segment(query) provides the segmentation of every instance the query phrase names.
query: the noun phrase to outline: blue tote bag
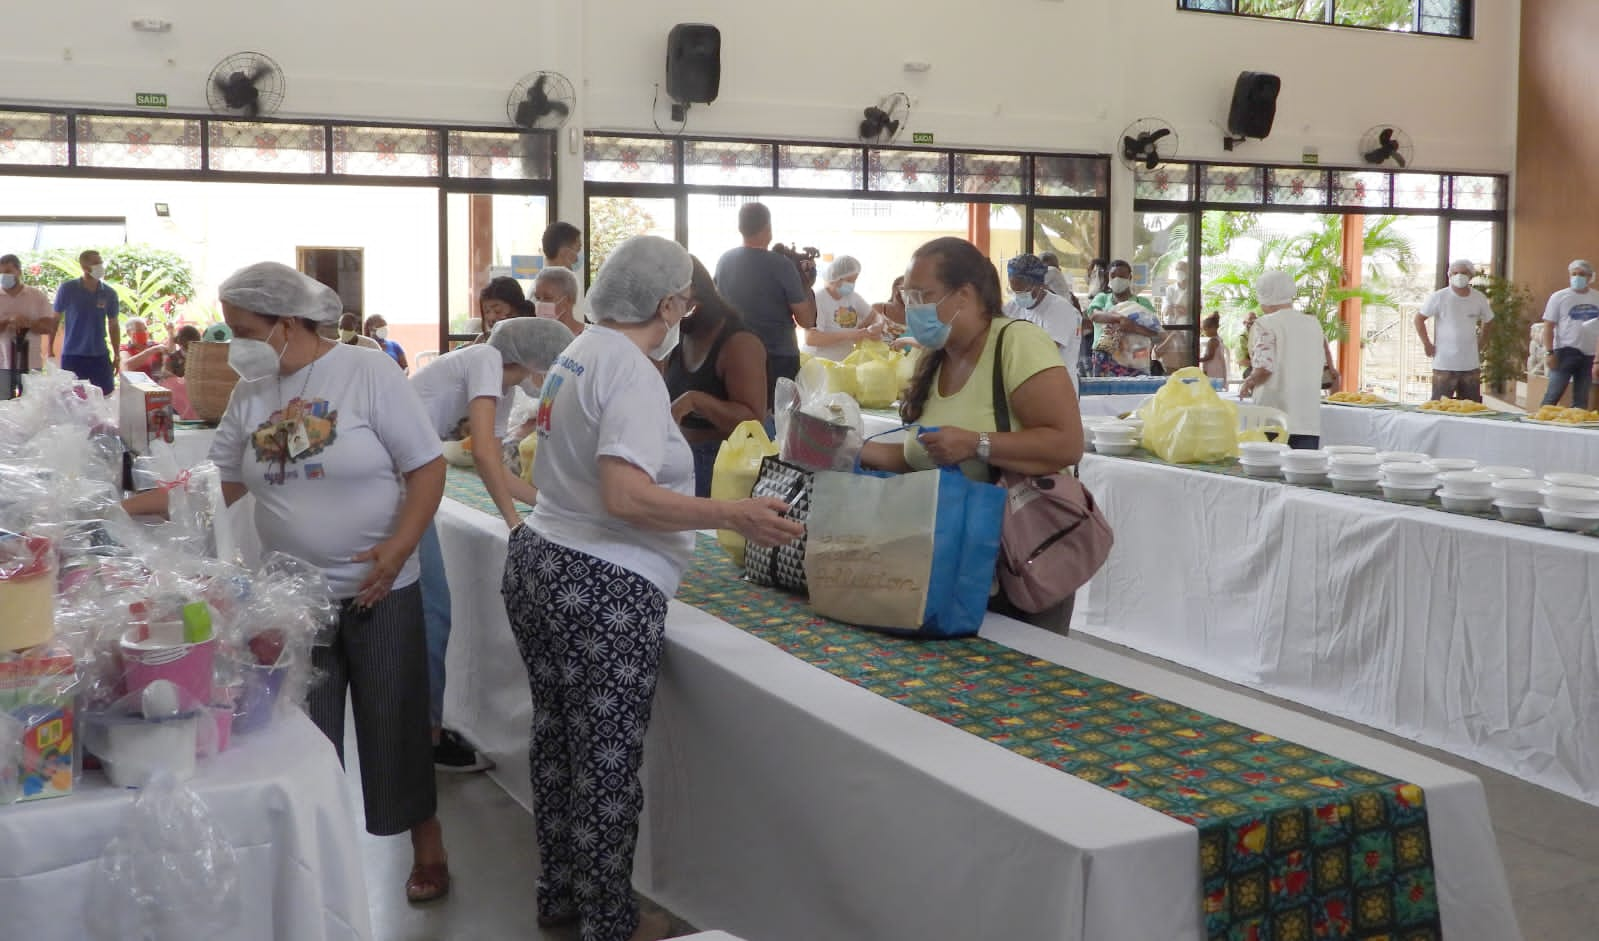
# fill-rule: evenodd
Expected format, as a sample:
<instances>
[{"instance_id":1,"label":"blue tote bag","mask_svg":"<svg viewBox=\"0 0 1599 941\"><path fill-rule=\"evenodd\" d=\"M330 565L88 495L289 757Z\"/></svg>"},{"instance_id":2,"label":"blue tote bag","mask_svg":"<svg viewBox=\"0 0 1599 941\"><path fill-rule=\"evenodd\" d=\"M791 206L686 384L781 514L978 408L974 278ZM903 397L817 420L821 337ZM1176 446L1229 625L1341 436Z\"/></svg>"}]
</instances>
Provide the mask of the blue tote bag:
<instances>
[{"instance_id":1,"label":"blue tote bag","mask_svg":"<svg viewBox=\"0 0 1599 941\"><path fill-rule=\"evenodd\" d=\"M975 635L982 625L994 580L1006 492L993 484L973 482L954 468L892 476L861 473L818 472L814 478L804 564L811 605L821 615L849 624L927 638L949 638Z\"/></svg>"}]
</instances>

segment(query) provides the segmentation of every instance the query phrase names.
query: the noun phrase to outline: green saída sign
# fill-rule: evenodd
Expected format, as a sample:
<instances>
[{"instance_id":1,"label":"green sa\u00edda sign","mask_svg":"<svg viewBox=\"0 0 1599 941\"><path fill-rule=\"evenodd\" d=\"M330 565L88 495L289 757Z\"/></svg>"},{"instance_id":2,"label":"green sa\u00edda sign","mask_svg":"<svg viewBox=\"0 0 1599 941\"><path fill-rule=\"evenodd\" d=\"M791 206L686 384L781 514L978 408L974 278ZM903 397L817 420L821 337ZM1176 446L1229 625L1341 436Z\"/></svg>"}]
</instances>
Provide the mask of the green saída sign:
<instances>
[{"instance_id":1,"label":"green sa\u00edda sign","mask_svg":"<svg viewBox=\"0 0 1599 941\"><path fill-rule=\"evenodd\" d=\"M935 134L931 132L913 132L912 139L912 143L918 145L931 145L935 143Z\"/></svg>"},{"instance_id":2,"label":"green sa\u00edda sign","mask_svg":"<svg viewBox=\"0 0 1599 941\"><path fill-rule=\"evenodd\" d=\"M135 98L136 107L145 108L168 109L168 95L164 93L136 93Z\"/></svg>"}]
</instances>

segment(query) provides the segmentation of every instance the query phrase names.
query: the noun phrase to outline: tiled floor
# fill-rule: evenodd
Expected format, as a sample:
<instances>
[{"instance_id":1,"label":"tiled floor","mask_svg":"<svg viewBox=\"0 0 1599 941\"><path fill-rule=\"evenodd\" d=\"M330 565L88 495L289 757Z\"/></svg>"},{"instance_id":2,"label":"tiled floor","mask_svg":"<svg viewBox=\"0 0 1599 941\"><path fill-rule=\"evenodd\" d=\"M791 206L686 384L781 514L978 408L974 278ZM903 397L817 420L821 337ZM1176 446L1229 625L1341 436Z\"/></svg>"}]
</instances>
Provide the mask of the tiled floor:
<instances>
[{"instance_id":1,"label":"tiled floor","mask_svg":"<svg viewBox=\"0 0 1599 941\"><path fill-rule=\"evenodd\" d=\"M432 907L411 907L403 899L403 884L410 866L409 844L405 838L365 838L364 853L377 941L499 941L503 939L573 939L575 931L541 933L536 926L533 887L538 867L532 818L484 775L440 776L440 802L455 881L452 897ZM1434 750L1410 746L1436 760L1476 773L1483 781L1518 916L1526 941L1591 941L1599 938L1599 809ZM1168 663L1160 664L1178 673L1191 673ZM1287 708L1299 709L1294 703L1270 700Z\"/></svg>"}]
</instances>

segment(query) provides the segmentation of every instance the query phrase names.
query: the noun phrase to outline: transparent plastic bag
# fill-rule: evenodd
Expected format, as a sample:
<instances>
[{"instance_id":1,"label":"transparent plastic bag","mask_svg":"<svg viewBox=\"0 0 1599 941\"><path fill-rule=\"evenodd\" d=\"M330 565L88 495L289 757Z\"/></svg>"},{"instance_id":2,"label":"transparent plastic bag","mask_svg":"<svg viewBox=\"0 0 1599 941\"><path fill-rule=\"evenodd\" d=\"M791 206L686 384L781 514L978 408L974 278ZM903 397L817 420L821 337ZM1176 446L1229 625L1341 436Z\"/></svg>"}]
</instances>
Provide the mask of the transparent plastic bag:
<instances>
[{"instance_id":1,"label":"transparent plastic bag","mask_svg":"<svg viewBox=\"0 0 1599 941\"><path fill-rule=\"evenodd\" d=\"M237 853L198 796L169 775L158 775L141 791L126 811L120 832L110 841L95 867L85 911L89 936L97 941L206 941L227 935L240 921L243 906Z\"/></svg>"},{"instance_id":2,"label":"transparent plastic bag","mask_svg":"<svg viewBox=\"0 0 1599 941\"><path fill-rule=\"evenodd\" d=\"M853 397L830 390L830 367L838 366L816 358L801 368L797 381L779 379L775 396L774 414L782 460L808 470L834 470L847 472L853 469L864 442L864 424L859 405Z\"/></svg>"}]
</instances>

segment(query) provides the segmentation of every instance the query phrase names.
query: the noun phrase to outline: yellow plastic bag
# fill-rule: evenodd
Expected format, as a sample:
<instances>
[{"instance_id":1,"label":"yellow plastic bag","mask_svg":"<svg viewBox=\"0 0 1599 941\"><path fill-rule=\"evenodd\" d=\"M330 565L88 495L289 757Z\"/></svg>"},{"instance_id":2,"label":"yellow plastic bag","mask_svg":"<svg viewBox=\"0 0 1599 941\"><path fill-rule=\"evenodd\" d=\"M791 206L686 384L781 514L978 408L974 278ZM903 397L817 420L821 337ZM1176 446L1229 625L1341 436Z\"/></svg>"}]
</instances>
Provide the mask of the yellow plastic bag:
<instances>
[{"instance_id":1,"label":"yellow plastic bag","mask_svg":"<svg viewBox=\"0 0 1599 941\"><path fill-rule=\"evenodd\" d=\"M746 499L752 494L764 456L777 456L779 448L767 435L761 422L747 421L740 424L720 447L714 466L711 493L712 499L730 501ZM737 567L744 566L745 540L740 534L730 531L718 531L718 541Z\"/></svg>"},{"instance_id":2,"label":"yellow plastic bag","mask_svg":"<svg viewBox=\"0 0 1599 941\"><path fill-rule=\"evenodd\" d=\"M1143 436L1144 448L1169 463L1218 463L1236 458L1238 454L1239 422L1236 405L1221 398L1201 369L1189 366L1172 374L1150 402L1139 410L1139 416L1144 421Z\"/></svg>"},{"instance_id":3,"label":"yellow plastic bag","mask_svg":"<svg viewBox=\"0 0 1599 941\"><path fill-rule=\"evenodd\" d=\"M895 366L892 362L882 359L873 359L855 367L858 390L857 399L863 408L879 409L891 407L899 396L899 388Z\"/></svg>"},{"instance_id":4,"label":"yellow plastic bag","mask_svg":"<svg viewBox=\"0 0 1599 941\"><path fill-rule=\"evenodd\" d=\"M913 382L915 371L919 362L920 354L914 351L908 350L900 354L895 364L896 380L901 399L907 394Z\"/></svg>"},{"instance_id":5,"label":"yellow plastic bag","mask_svg":"<svg viewBox=\"0 0 1599 941\"><path fill-rule=\"evenodd\" d=\"M518 453L520 460L522 481L534 486L533 475L533 468L537 445L537 433L526 435L518 446Z\"/></svg>"},{"instance_id":6,"label":"yellow plastic bag","mask_svg":"<svg viewBox=\"0 0 1599 941\"><path fill-rule=\"evenodd\" d=\"M818 359L814 361L824 366L828 379L828 393L842 393L858 399L859 391L855 367L836 362Z\"/></svg>"}]
</instances>

